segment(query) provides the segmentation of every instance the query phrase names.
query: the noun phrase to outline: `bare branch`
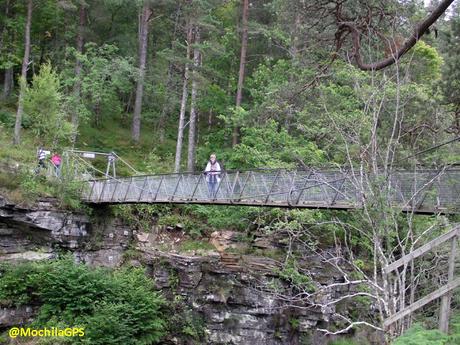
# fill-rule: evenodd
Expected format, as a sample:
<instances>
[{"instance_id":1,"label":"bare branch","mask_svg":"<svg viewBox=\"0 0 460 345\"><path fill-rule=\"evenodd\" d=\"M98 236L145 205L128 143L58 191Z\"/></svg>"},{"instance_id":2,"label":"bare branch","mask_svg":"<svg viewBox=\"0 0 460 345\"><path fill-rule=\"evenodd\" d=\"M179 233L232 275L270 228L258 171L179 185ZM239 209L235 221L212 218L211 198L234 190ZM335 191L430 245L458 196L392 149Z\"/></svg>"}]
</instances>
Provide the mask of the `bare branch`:
<instances>
[{"instance_id":1,"label":"bare branch","mask_svg":"<svg viewBox=\"0 0 460 345\"><path fill-rule=\"evenodd\" d=\"M401 47L397 50L389 57L377 62L367 64L363 62L360 52L360 33L355 22L350 22L348 21L339 23L341 28L347 28L351 34L354 48L353 54L357 65L361 70L373 71L385 68L395 63L416 44L419 39L428 31L430 26L441 16L454 1L455 0L444 0L438 5L428 17L415 27L413 34L403 43Z\"/></svg>"}]
</instances>

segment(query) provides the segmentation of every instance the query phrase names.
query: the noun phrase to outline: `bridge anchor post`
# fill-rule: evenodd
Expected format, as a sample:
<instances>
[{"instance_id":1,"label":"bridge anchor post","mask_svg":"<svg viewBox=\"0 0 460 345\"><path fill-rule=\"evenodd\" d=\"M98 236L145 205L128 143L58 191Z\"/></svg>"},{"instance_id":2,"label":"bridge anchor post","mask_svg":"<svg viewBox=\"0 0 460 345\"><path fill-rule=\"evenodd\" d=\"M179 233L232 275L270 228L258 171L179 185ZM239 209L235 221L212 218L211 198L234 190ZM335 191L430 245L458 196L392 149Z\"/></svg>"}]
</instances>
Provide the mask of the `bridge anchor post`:
<instances>
[{"instance_id":1,"label":"bridge anchor post","mask_svg":"<svg viewBox=\"0 0 460 345\"><path fill-rule=\"evenodd\" d=\"M452 294L452 292L450 292L441 297L441 301L439 319L439 330L445 333L448 333L449 325L450 309ZM448 283L453 281L455 265L455 261L457 249L457 245L458 235L451 239L451 247L449 259L448 264Z\"/></svg>"}]
</instances>

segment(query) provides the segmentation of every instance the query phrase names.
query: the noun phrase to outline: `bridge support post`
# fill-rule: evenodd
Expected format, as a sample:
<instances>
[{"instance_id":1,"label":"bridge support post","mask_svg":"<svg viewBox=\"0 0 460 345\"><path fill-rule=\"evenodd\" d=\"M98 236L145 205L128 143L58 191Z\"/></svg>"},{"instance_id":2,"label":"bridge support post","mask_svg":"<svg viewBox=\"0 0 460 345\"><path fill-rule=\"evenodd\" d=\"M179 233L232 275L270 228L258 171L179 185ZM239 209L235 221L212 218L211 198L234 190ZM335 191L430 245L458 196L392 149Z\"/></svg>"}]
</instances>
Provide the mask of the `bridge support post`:
<instances>
[{"instance_id":1,"label":"bridge support post","mask_svg":"<svg viewBox=\"0 0 460 345\"><path fill-rule=\"evenodd\" d=\"M291 178L290 184L289 191L286 196L286 200L289 207L292 207L293 205L291 201L292 193L294 192L295 188L296 171L294 171Z\"/></svg>"},{"instance_id":2,"label":"bridge support post","mask_svg":"<svg viewBox=\"0 0 460 345\"><path fill-rule=\"evenodd\" d=\"M229 192L229 200L232 205L234 202L234 196L236 185L238 181L239 177L239 171L236 171L235 178L233 183Z\"/></svg>"},{"instance_id":3,"label":"bridge support post","mask_svg":"<svg viewBox=\"0 0 460 345\"><path fill-rule=\"evenodd\" d=\"M111 201L112 202L116 201L114 199L115 194L116 194L119 182L117 179L114 187L113 190L113 192L111 198L110 202Z\"/></svg>"},{"instance_id":4,"label":"bridge support post","mask_svg":"<svg viewBox=\"0 0 460 345\"><path fill-rule=\"evenodd\" d=\"M269 200L270 196L273 191L281 170L279 170L281 169L277 170L277 173L273 182L269 190L266 198L264 203L267 204L268 200Z\"/></svg>"},{"instance_id":5,"label":"bridge support post","mask_svg":"<svg viewBox=\"0 0 460 345\"><path fill-rule=\"evenodd\" d=\"M201 173L197 182L195 186L192 194L189 200L192 201L193 201L195 195L201 181L203 176L203 174Z\"/></svg>"},{"instance_id":6,"label":"bridge support post","mask_svg":"<svg viewBox=\"0 0 460 345\"><path fill-rule=\"evenodd\" d=\"M154 197L153 201L157 201L156 200L160 191L160 189L164 179L164 175L162 175L162 176L157 189Z\"/></svg>"},{"instance_id":7,"label":"bridge support post","mask_svg":"<svg viewBox=\"0 0 460 345\"><path fill-rule=\"evenodd\" d=\"M252 174L252 171L249 171L244 183L241 189L239 197L237 200L237 201L241 201L242 196L245 188Z\"/></svg>"},{"instance_id":8,"label":"bridge support post","mask_svg":"<svg viewBox=\"0 0 460 345\"><path fill-rule=\"evenodd\" d=\"M127 200L127 199L130 189L133 179L133 177L131 177L128 185L126 189L125 196L124 194L124 199L123 199L125 203Z\"/></svg>"},{"instance_id":9,"label":"bridge support post","mask_svg":"<svg viewBox=\"0 0 460 345\"><path fill-rule=\"evenodd\" d=\"M183 176L183 174L179 174L181 175L179 177L176 185L172 195L170 198L170 201L173 201L176 193L178 189L178 188Z\"/></svg>"},{"instance_id":10,"label":"bridge support post","mask_svg":"<svg viewBox=\"0 0 460 345\"><path fill-rule=\"evenodd\" d=\"M348 176L348 171L345 171L345 178L344 176L339 187L333 199L332 200L330 205L333 206L336 201L338 197L339 193L341 193L342 188L344 185Z\"/></svg>"},{"instance_id":11,"label":"bridge support post","mask_svg":"<svg viewBox=\"0 0 460 345\"><path fill-rule=\"evenodd\" d=\"M449 325L450 309L452 294L452 292L450 292L441 297L441 301L439 319L439 330L445 333L448 333ZM457 249L457 245L458 235L451 239L451 247L449 259L448 264L448 284L452 281L454 276L455 262L456 255Z\"/></svg>"}]
</instances>

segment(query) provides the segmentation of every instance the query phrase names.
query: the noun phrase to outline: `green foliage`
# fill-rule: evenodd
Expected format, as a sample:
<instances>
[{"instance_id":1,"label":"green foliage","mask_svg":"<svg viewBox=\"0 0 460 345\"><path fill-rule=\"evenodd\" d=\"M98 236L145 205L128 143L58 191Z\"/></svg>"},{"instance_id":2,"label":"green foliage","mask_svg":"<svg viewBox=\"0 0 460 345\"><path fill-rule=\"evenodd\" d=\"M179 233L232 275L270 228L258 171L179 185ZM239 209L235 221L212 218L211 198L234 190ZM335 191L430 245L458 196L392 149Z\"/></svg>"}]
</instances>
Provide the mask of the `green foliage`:
<instances>
[{"instance_id":1,"label":"green foliage","mask_svg":"<svg viewBox=\"0 0 460 345\"><path fill-rule=\"evenodd\" d=\"M168 317L169 321L168 326L168 333L178 335L182 339L190 340L194 343L205 343L206 337L203 318L191 309L181 295L174 295L170 305Z\"/></svg>"},{"instance_id":2,"label":"green foliage","mask_svg":"<svg viewBox=\"0 0 460 345\"><path fill-rule=\"evenodd\" d=\"M413 326L402 335L393 342L393 345L445 345L449 344L449 337L445 334L437 330L429 330L425 329L422 325L418 324Z\"/></svg>"},{"instance_id":3,"label":"green foliage","mask_svg":"<svg viewBox=\"0 0 460 345\"><path fill-rule=\"evenodd\" d=\"M17 174L13 174L2 172L0 171L0 187L11 191L17 189L20 185L20 180Z\"/></svg>"},{"instance_id":4,"label":"green foliage","mask_svg":"<svg viewBox=\"0 0 460 345\"><path fill-rule=\"evenodd\" d=\"M306 274L300 270L297 262L294 257L290 257L283 266L281 270L277 270L274 272L284 279L290 282L293 287L301 291L305 291L314 292L315 290L315 286L311 277Z\"/></svg>"},{"instance_id":5,"label":"green foliage","mask_svg":"<svg viewBox=\"0 0 460 345\"><path fill-rule=\"evenodd\" d=\"M199 220L214 229L230 229L243 230L249 226L255 215L259 213L259 208L241 207L232 207L232 208L217 206L189 205L185 207L186 211Z\"/></svg>"},{"instance_id":6,"label":"green foliage","mask_svg":"<svg viewBox=\"0 0 460 345\"><path fill-rule=\"evenodd\" d=\"M0 110L0 128L2 127L9 128L13 128L15 123L15 114L12 113L12 112L5 110L7 109L4 109Z\"/></svg>"},{"instance_id":7,"label":"green foliage","mask_svg":"<svg viewBox=\"0 0 460 345\"><path fill-rule=\"evenodd\" d=\"M116 45L110 44L106 44L99 46L94 43L89 43L85 45L85 54L80 54L71 48L68 52L69 56L73 58L68 61L68 66L63 72L64 85L69 89L68 108L76 108L80 118L83 122L90 117L95 125L99 127L103 118L108 118L113 119L113 114L119 114L123 111L119 96L128 93L132 90L134 77L138 74L130 58L124 57L118 54L119 49ZM81 79L77 80L74 75L74 59L78 59L82 65ZM71 92L76 83L80 83L83 97L75 99Z\"/></svg>"},{"instance_id":8,"label":"green foliage","mask_svg":"<svg viewBox=\"0 0 460 345\"><path fill-rule=\"evenodd\" d=\"M454 312L453 311L450 320L449 328L450 334L449 340L450 344L459 344L460 342L460 313L457 308L456 313Z\"/></svg>"},{"instance_id":9,"label":"green foliage","mask_svg":"<svg viewBox=\"0 0 460 345\"><path fill-rule=\"evenodd\" d=\"M291 318L290 317L289 322L290 325L293 330L297 330L299 328L300 324L300 320L297 318Z\"/></svg>"},{"instance_id":10,"label":"green foliage","mask_svg":"<svg viewBox=\"0 0 460 345\"><path fill-rule=\"evenodd\" d=\"M180 244L180 250L181 252L194 251L205 251L214 250L215 248L213 245L208 242L188 240L189 241L185 241Z\"/></svg>"},{"instance_id":11,"label":"green foliage","mask_svg":"<svg viewBox=\"0 0 460 345\"><path fill-rule=\"evenodd\" d=\"M459 344L460 336L460 314L453 311L450 321L449 334L443 333L436 329L427 329L421 324L416 324L395 340L392 344L395 345L454 345Z\"/></svg>"},{"instance_id":12,"label":"green foliage","mask_svg":"<svg viewBox=\"0 0 460 345\"><path fill-rule=\"evenodd\" d=\"M162 308L164 301L158 293L152 289L153 283L144 273L141 269L124 269L112 272L104 269L93 269L81 264L75 264L71 256L63 259L46 262L21 264L16 266L2 266L0 281L0 300L3 305L21 305L31 303L40 305L39 313L34 323L35 327L63 324L85 328L85 335L82 341L88 344L150 344L158 342L164 333L166 323L163 318ZM78 343L78 339L73 340Z\"/></svg>"},{"instance_id":13,"label":"green foliage","mask_svg":"<svg viewBox=\"0 0 460 345\"><path fill-rule=\"evenodd\" d=\"M53 70L50 63L41 66L39 74L34 75L32 85L25 88L24 105L24 109L30 118L32 131L39 140L43 143L56 145L58 143L68 141L72 135L73 129L71 124L67 121L62 106L63 98L58 74Z\"/></svg>"},{"instance_id":14,"label":"green foliage","mask_svg":"<svg viewBox=\"0 0 460 345\"><path fill-rule=\"evenodd\" d=\"M174 227L178 224L181 224L185 230L187 234L194 238L198 238L203 236L205 232L205 228L202 223L197 221L193 218L187 215L180 212L181 213L175 213L163 216L159 219L158 224L165 226L170 226Z\"/></svg>"},{"instance_id":15,"label":"green foliage","mask_svg":"<svg viewBox=\"0 0 460 345\"><path fill-rule=\"evenodd\" d=\"M124 205L114 206L111 208L113 212L114 216L118 217L122 219L133 228L146 232L150 231L155 222L157 218L170 213L172 208L167 205L146 205L140 204L138 205Z\"/></svg>"},{"instance_id":16,"label":"green foliage","mask_svg":"<svg viewBox=\"0 0 460 345\"><path fill-rule=\"evenodd\" d=\"M37 174L32 170L26 169L22 169L20 176L20 182L19 186L21 190L25 192L25 194L29 200L27 201L32 201L36 200L40 196L53 196L53 186L46 178L43 174Z\"/></svg>"},{"instance_id":17,"label":"green foliage","mask_svg":"<svg viewBox=\"0 0 460 345\"><path fill-rule=\"evenodd\" d=\"M415 79L426 84L435 80L439 80L441 76L441 68L444 62L443 59L435 48L429 45L420 39L413 48L414 60L413 72Z\"/></svg>"},{"instance_id":18,"label":"green foliage","mask_svg":"<svg viewBox=\"0 0 460 345\"><path fill-rule=\"evenodd\" d=\"M236 146L231 153L226 154L225 161L227 165L227 169L243 169L264 167L267 168L292 168L299 164L299 159L306 164L316 165L324 161L324 155L322 151L318 149L314 143L297 138L292 137L284 128L280 129L278 124L274 121L269 121L265 126L259 127L246 127L242 129L242 134L241 143Z\"/></svg>"},{"instance_id":19,"label":"green foliage","mask_svg":"<svg viewBox=\"0 0 460 345\"><path fill-rule=\"evenodd\" d=\"M33 201L40 197L47 196L57 198L61 207L76 210L85 210L85 206L81 203L81 192L86 185L85 182L78 180L74 178L74 171L69 171L68 167L63 167L60 177L49 176L54 173L54 169L51 165L44 170L35 171L35 169L23 168L16 180L18 181L17 188L23 195L27 197L28 201Z\"/></svg>"}]
</instances>

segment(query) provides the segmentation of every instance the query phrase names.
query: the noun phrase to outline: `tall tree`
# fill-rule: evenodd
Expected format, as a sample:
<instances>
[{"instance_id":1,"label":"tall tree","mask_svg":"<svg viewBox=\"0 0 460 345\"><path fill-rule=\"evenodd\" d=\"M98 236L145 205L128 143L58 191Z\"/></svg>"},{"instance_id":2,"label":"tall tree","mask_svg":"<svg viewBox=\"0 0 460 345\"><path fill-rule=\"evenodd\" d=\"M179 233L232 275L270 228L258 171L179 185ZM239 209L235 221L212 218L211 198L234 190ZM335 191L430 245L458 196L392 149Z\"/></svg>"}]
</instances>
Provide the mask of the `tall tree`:
<instances>
[{"instance_id":1,"label":"tall tree","mask_svg":"<svg viewBox=\"0 0 460 345\"><path fill-rule=\"evenodd\" d=\"M29 66L30 48L31 45L30 40L30 35L32 18L33 4L33 0L28 0L27 5L27 16L25 30L24 55L22 65L21 74L21 78L19 96L18 105L15 124L14 134L14 138L13 143L16 145L20 144L20 133L22 122L23 108L24 94L26 89L28 64Z\"/></svg>"},{"instance_id":2,"label":"tall tree","mask_svg":"<svg viewBox=\"0 0 460 345\"><path fill-rule=\"evenodd\" d=\"M245 74L246 57L247 53L248 37L248 27L249 5L249 0L243 0L242 25L241 51L240 54L240 62L238 82L236 100L236 108L240 107L242 102L242 96ZM238 125L233 128L232 142L232 146L234 146L238 143L239 131Z\"/></svg>"},{"instance_id":3,"label":"tall tree","mask_svg":"<svg viewBox=\"0 0 460 345\"><path fill-rule=\"evenodd\" d=\"M460 85L460 5L456 5L453 9L446 28L443 30L445 34L440 37L444 39L444 68L442 88L446 99L452 108L454 116L452 120L452 123L447 131L456 135L460 135L460 95L458 92Z\"/></svg>"},{"instance_id":4,"label":"tall tree","mask_svg":"<svg viewBox=\"0 0 460 345\"><path fill-rule=\"evenodd\" d=\"M84 2L81 2L79 9L79 22L76 41L76 46L78 54L83 54L84 39L83 35L85 26L86 16L86 10ZM81 77L82 63L79 56L77 56L75 67L75 78L76 80L73 92L74 90L75 103L79 104L81 96ZM74 128L74 132L72 142L75 143L77 130L79 122L78 108L76 105L73 109L72 114L71 121Z\"/></svg>"},{"instance_id":5,"label":"tall tree","mask_svg":"<svg viewBox=\"0 0 460 345\"><path fill-rule=\"evenodd\" d=\"M198 25L195 26L194 50L193 63L192 82L190 114L189 128L188 147L187 171L194 172L195 168L196 144L196 138L197 108L196 104L198 83L197 79L198 77L198 68L200 64L200 51L198 46L200 43L200 29Z\"/></svg>"},{"instance_id":6,"label":"tall tree","mask_svg":"<svg viewBox=\"0 0 460 345\"><path fill-rule=\"evenodd\" d=\"M6 99L10 96L12 88L13 80L13 67L9 66L11 67L6 68L4 75L4 86L2 95L2 99ZM0 51L2 51L4 44L5 34L8 30L7 29L6 21L9 16L10 12L10 0L7 0L5 4L5 20L2 27L0 37Z\"/></svg>"},{"instance_id":7,"label":"tall tree","mask_svg":"<svg viewBox=\"0 0 460 345\"><path fill-rule=\"evenodd\" d=\"M185 121L185 115L188 96L189 65L189 61L191 49L192 33L192 26L189 20L186 26L187 36L186 61L184 67L182 95L179 118L178 131L176 146L175 163L174 172L178 173L180 169L182 150L184 133Z\"/></svg>"},{"instance_id":8,"label":"tall tree","mask_svg":"<svg viewBox=\"0 0 460 345\"><path fill-rule=\"evenodd\" d=\"M3 88L2 99L6 99L9 95L11 91L11 82L13 78L13 70L10 66L9 68L5 69L5 75L3 83ZM5 19L3 22L0 33L0 51L2 51L3 47L3 42L6 29L7 25L6 26L6 21L9 15L10 11L10 0L6 0L5 7Z\"/></svg>"},{"instance_id":9,"label":"tall tree","mask_svg":"<svg viewBox=\"0 0 460 345\"><path fill-rule=\"evenodd\" d=\"M152 12L149 2L145 1L143 6L142 13L140 17L139 30L139 74L137 82L136 95L135 102L132 125L132 140L137 143L138 143L140 139L141 117L142 106L142 102L144 87L144 81L146 70L146 57L147 53L148 31L149 22Z\"/></svg>"},{"instance_id":10,"label":"tall tree","mask_svg":"<svg viewBox=\"0 0 460 345\"><path fill-rule=\"evenodd\" d=\"M173 102L169 99L168 95L173 92L173 71L174 63L170 60L168 63L168 69L164 101L161 113L158 122L158 130L159 140L162 145L165 140L165 128L166 122L167 112L171 111L172 105ZM179 21L181 10L182 3L181 5L180 1L177 5L177 9L175 14L174 27L170 48L173 50L176 44L177 30L179 26Z\"/></svg>"}]
</instances>

